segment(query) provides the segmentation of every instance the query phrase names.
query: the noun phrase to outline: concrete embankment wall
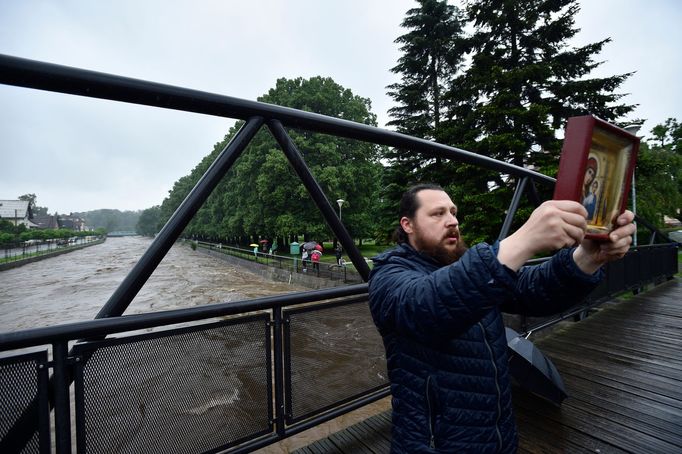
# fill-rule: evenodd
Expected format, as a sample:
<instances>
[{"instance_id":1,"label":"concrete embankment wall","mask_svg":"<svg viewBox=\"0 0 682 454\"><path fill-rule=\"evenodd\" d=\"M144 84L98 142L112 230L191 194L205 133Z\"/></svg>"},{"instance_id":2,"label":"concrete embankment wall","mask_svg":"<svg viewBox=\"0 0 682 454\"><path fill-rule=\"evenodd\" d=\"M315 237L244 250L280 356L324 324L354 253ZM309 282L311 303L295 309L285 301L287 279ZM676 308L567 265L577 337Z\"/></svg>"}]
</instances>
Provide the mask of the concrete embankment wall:
<instances>
[{"instance_id":1,"label":"concrete embankment wall","mask_svg":"<svg viewBox=\"0 0 682 454\"><path fill-rule=\"evenodd\" d=\"M203 248L197 248L195 252L200 252L225 261L238 267L246 269L267 279L275 280L281 282L286 282L314 289L327 288L344 285L348 285L342 280L334 280L293 272L286 268L282 269L255 262L255 261L242 259L220 252Z\"/></svg>"},{"instance_id":2,"label":"concrete embankment wall","mask_svg":"<svg viewBox=\"0 0 682 454\"><path fill-rule=\"evenodd\" d=\"M70 246L66 248L48 252L38 255L14 261L0 264L0 271L16 268L24 265L42 260L71 252L91 246L103 243L107 238L102 238L104 239L94 241L84 244L74 246Z\"/></svg>"}]
</instances>

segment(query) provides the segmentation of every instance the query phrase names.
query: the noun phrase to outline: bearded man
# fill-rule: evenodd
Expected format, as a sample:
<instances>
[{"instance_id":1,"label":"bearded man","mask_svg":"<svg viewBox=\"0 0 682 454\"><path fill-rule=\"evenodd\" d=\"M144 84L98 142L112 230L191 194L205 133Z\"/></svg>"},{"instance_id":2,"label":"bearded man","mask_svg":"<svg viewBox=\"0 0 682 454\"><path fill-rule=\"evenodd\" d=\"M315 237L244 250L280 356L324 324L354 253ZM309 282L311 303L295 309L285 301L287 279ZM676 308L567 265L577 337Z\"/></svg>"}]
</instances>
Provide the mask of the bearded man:
<instances>
[{"instance_id":1,"label":"bearded man","mask_svg":"<svg viewBox=\"0 0 682 454\"><path fill-rule=\"evenodd\" d=\"M491 245L481 243L468 250L460 236L456 205L439 185L423 184L411 188L402 196L396 248L375 257L369 283L369 299L373 319L383 339L391 388L393 413L392 453L508 453L517 451L517 435L512 406L506 340L501 311L536 316L552 315L580 302L603 278L603 263L621 258L630 248L634 214L627 211L618 217L617 226L606 243L584 239L587 212L580 203L572 201L547 201L536 209L522 227L509 237ZM523 266L533 255L559 250L551 259L538 266Z\"/></svg>"}]
</instances>

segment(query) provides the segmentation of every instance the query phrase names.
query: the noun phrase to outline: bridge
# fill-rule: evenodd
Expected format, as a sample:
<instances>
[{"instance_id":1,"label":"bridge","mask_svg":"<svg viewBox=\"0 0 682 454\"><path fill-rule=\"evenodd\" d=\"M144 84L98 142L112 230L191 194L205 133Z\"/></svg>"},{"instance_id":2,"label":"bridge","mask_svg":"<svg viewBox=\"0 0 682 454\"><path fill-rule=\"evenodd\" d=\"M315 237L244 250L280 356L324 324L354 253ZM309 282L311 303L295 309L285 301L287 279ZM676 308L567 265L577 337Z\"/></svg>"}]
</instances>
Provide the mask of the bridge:
<instances>
[{"instance_id":1,"label":"bridge","mask_svg":"<svg viewBox=\"0 0 682 454\"><path fill-rule=\"evenodd\" d=\"M505 238L525 192L538 203L535 184L552 185L554 179L536 172L448 146L365 125L282 107L79 69L0 55L0 83L70 94L239 119L246 121L191 191L92 321L0 334L0 452L47 452L70 453L75 446L78 452L250 452L276 443L389 395L382 344L367 309L367 283L140 315L121 316L198 210L262 126L273 135L309 194L365 282L370 274L368 266L285 128L296 128L410 150L490 169L510 176L518 183L499 237ZM574 399L559 410L543 408L526 396L516 396L523 450L537 451L558 446L630 451L640 446L634 441L641 433L648 452L663 452L680 445L679 378L679 301L677 244L639 217L638 223L650 229L650 242L632 249L625 259L607 266L607 279L583 302L555 319L533 321L532 331L574 319L583 320L537 343L557 359ZM662 307L643 299L648 292L613 307L636 307L629 312L610 312L612 298L629 290L637 293L657 283L666 293L655 297L666 302ZM358 447L366 452L386 452L386 441L376 451L362 440L387 433L365 430ZM634 324L639 318L662 344L648 343L647 328ZM648 401L636 399L628 394L646 396ZM331 453L340 447L326 443Z\"/></svg>"},{"instance_id":2,"label":"bridge","mask_svg":"<svg viewBox=\"0 0 682 454\"><path fill-rule=\"evenodd\" d=\"M108 233L107 234L108 237L117 237L132 236L136 236L140 235L137 232L133 231L113 231Z\"/></svg>"}]
</instances>

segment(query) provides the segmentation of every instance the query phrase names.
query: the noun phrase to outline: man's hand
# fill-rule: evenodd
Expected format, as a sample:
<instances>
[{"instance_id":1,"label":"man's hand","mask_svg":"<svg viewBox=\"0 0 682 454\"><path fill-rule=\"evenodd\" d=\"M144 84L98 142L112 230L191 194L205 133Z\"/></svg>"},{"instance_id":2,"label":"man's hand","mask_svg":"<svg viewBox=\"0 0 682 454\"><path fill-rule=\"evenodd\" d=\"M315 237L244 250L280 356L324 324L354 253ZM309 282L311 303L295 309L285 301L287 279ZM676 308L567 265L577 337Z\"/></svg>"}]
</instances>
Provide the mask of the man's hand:
<instances>
[{"instance_id":1,"label":"man's hand","mask_svg":"<svg viewBox=\"0 0 682 454\"><path fill-rule=\"evenodd\" d=\"M501 241L497 257L500 262L515 271L519 269L527 260L539 253L552 251L579 244L583 239L587 225L586 221L587 211L579 202L563 200L558 201L552 200L544 203L535 209L524 225L512 235Z\"/></svg>"},{"instance_id":2,"label":"man's hand","mask_svg":"<svg viewBox=\"0 0 682 454\"><path fill-rule=\"evenodd\" d=\"M573 253L573 259L580 269L586 273L592 274L604 264L622 258L628 251L632 242L632 237L636 228L633 223L634 215L631 211L627 210L616 219L616 228L610 233L608 241L597 241L586 239L582 241L580 245Z\"/></svg>"}]
</instances>

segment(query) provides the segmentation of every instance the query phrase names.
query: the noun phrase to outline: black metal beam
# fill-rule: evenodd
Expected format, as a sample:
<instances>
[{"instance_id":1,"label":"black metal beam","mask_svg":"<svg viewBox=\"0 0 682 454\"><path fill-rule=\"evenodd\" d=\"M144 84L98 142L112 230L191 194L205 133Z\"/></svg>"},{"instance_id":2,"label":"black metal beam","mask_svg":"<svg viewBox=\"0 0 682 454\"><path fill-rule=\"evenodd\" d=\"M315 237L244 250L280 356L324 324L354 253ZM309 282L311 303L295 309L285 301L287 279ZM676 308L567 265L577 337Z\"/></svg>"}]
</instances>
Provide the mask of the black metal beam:
<instances>
[{"instance_id":1,"label":"black metal beam","mask_svg":"<svg viewBox=\"0 0 682 454\"><path fill-rule=\"evenodd\" d=\"M95 318L104 318L118 316L122 314L151 275L187 225L260 128L263 123L263 118L255 117L247 121L227 145L173 214L155 238L153 242L99 312Z\"/></svg>"},{"instance_id":2,"label":"black metal beam","mask_svg":"<svg viewBox=\"0 0 682 454\"><path fill-rule=\"evenodd\" d=\"M476 165L510 175L527 176L535 181L553 185L556 179L527 169L464 150L368 125L284 107L147 81L0 54L0 83L24 87L171 109L246 120L251 117L260 117L279 120L284 126L303 129L405 149Z\"/></svg>"},{"instance_id":3,"label":"black metal beam","mask_svg":"<svg viewBox=\"0 0 682 454\"><path fill-rule=\"evenodd\" d=\"M332 230L341 243L355 267L365 281L369 280L370 269L351 237L337 216L336 211L329 202L324 193L307 166L301 154L285 130L281 122L277 120L272 120L268 122L268 127L276 140L282 148L287 158L309 193L317 207Z\"/></svg>"},{"instance_id":4,"label":"black metal beam","mask_svg":"<svg viewBox=\"0 0 682 454\"><path fill-rule=\"evenodd\" d=\"M189 308L85 321L4 333L0 333L0 351L15 349L52 343L56 341L71 340L82 338L95 338L117 332L138 330L158 326L195 321L199 320L276 308L363 294L368 294L368 284L360 284L272 296L243 301L219 303Z\"/></svg>"},{"instance_id":5,"label":"black metal beam","mask_svg":"<svg viewBox=\"0 0 682 454\"><path fill-rule=\"evenodd\" d=\"M515 214L517 210L526 185L529 179L526 177L522 177L518 182L511 202L509 207L498 238L500 241L504 239L508 236L512 221Z\"/></svg>"}]
</instances>

